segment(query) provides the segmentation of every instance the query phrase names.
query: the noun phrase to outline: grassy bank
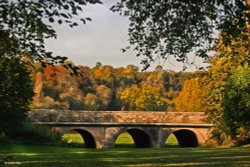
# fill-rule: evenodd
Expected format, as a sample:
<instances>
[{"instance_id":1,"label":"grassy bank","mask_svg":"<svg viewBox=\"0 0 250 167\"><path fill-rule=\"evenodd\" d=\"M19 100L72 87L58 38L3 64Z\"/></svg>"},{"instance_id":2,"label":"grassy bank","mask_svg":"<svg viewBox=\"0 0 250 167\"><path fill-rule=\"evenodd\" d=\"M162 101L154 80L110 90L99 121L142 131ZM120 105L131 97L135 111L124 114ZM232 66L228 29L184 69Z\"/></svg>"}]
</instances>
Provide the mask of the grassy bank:
<instances>
[{"instance_id":1,"label":"grassy bank","mask_svg":"<svg viewBox=\"0 0 250 167\"><path fill-rule=\"evenodd\" d=\"M48 166L52 167L56 166L61 167L99 167L108 166L112 167L123 166L145 167L146 166L150 167L155 166L209 166L207 167L216 166L228 166L226 167L235 166L250 166L250 149L242 147L234 148L226 148L222 149L212 148L174 148L152 149L122 148L117 148L98 150L94 149L76 148L68 148L52 146L27 145L0 143L0 162L2 166L15 166L13 165L4 165L4 162L21 162L21 165L15 165L18 166L37 166L41 167Z\"/></svg>"}]
</instances>

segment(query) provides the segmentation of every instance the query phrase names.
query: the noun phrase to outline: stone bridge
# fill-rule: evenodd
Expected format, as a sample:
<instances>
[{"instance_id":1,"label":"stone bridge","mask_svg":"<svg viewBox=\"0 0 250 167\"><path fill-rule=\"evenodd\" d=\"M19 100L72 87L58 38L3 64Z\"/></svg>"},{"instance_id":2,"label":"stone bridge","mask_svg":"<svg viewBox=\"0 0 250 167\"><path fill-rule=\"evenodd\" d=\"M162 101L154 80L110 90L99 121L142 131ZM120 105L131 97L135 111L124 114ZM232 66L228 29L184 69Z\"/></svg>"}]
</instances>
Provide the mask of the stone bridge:
<instances>
[{"instance_id":1,"label":"stone bridge","mask_svg":"<svg viewBox=\"0 0 250 167\"><path fill-rule=\"evenodd\" d=\"M107 148L114 147L116 140L121 133L126 132L130 134L134 141L135 147L142 148L152 147L157 148L164 148L165 142L170 134L174 134L178 141L180 147L195 147L204 144L211 134L209 129L213 126L207 123L204 113L198 112L169 112L127 111L128 112L120 111L75 111L65 110L37 109L29 112L29 116L32 122L36 124L42 125L50 127L54 130L63 133L68 133L73 130L79 133L83 137L86 148Z\"/></svg>"}]
</instances>

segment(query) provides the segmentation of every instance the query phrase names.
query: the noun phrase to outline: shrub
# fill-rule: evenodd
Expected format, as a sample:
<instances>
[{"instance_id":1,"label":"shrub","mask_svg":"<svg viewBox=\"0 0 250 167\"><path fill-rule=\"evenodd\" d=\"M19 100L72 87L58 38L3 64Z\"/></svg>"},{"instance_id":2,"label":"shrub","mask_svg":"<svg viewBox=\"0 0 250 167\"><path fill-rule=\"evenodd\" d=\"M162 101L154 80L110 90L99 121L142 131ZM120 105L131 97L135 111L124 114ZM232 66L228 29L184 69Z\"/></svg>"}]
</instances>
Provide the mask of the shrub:
<instances>
[{"instance_id":1,"label":"shrub","mask_svg":"<svg viewBox=\"0 0 250 167\"><path fill-rule=\"evenodd\" d=\"M7 139L17 140L26 143L45 143L58 144L62 141L61 140L62 135L59 133L51 130L45 127L39 125L35 125L30 122L24 122L21 126L7 136Z\"/></svg>"}]
</instances>

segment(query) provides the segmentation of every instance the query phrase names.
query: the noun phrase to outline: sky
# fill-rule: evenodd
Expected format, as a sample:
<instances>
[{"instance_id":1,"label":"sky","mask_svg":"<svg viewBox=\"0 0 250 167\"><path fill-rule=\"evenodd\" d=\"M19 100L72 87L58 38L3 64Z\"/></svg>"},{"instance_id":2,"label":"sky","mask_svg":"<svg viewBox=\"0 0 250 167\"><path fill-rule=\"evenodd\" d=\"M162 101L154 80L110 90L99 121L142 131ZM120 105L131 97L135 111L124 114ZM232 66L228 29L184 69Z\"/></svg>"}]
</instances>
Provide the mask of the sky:
<instances>
[{"instance_id":1,"label":"sky","mask_svg":"<svg viewBox=\"0 0 250 167\"><path fill-rule=\"evenodd\" d=\"M80 65L92 67L95 66L96 62L100 62L104 65L110 65L114 67L125 67L130 64L136 65L142 70L142 65L140 64L141 58L139 57L135 57L136 53L131 50L124 53L122 53L121 49L129 45L127 40L129 39L127 34L129 22L128 18L120 16L118 13L114 13L110 11L110 7L114 4L116 0L102 0L103 4L89 5L85 6L83 12L84 10L83 17L90 17L92 21L74 28L70 28L66 25L60 25L54 24L53 26L57 32L57 39L50 39L46 41L45 45L47 50L52 52L56 55L65 56L76 65ZM149 70L154 70L157 65L161 65L166 70L171 70L180 71L184 68L182 63L178 63L172 59L168 59L167 61L157 61L150 66ZM186 66L188 67L187 71L194 71L196 70L195 66ZM201 59L195 58L198 65L201 65ZM191 60L193 57L191 54Z\"/></svg>"}]
</instances>

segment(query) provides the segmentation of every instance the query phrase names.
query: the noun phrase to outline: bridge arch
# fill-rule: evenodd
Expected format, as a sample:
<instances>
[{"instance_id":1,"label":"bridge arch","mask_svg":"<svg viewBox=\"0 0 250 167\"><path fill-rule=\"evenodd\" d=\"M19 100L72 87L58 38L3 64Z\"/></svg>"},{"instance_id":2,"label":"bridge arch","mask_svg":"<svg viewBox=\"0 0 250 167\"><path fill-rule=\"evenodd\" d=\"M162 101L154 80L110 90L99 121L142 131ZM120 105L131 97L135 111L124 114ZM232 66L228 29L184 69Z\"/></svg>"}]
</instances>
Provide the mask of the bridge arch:
<instances>
[{"instance_id":1,"label":"bridge arch","mask_svg":"<svg viewBox=\"0 0 250 167\"><path fill-rule=\"evenodd\" d=\"M139 128L123 128L120 130L114 135L113 140L114 146L115 144L115 143L120 134L125 133L123 132L127 132L132 138L134 142L135 147L138 148L148 148L153 147L152 137L150 135L146 130Z\"/></svg>"},{"instance_id":2,"label":"bridge arch","mask_svg":"<svg viewBox=\"0 0 250 167\"><path fill-rule=\"evenodd\" d=\"M80 134L84 142L86 148L95 148L97 147L96 142L94 136L91 132L84 129L73 129L69 130L72 131L76 132Z\"/></svg>"},{"instance_id":3,"label":"bridge arch","mask_svg":"<svg viewBox=\"0 0 250 167\"><path fill-rule=\"evenodd\" d=\"M187 129L181 129L173 131L173 133L177 139L178 143L180 147L196 147L200 144L199 143L196 133L194 131Z\"/></svg>"}]
</instances>

